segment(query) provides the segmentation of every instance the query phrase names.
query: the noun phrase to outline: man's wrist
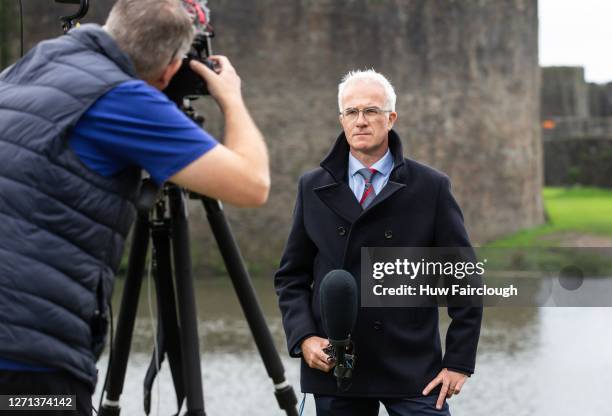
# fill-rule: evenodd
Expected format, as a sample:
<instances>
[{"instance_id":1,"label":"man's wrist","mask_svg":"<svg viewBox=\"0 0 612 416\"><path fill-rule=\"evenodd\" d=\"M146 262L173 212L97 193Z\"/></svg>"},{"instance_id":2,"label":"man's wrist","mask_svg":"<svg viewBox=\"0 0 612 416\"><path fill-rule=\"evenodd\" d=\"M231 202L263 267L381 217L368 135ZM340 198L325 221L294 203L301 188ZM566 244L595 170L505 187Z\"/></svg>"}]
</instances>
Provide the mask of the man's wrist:
<instances>
[{"instance_id":1,"label":"man's wrist","mask_svg":"<svg viewBox=\"0 0 612 416\"><path fill-rule=\"evenodd\" d=\"M300 341L298 345L301 350L305 341L306 342L309 339L315 336L311 334L306 336Z\"/></svg>"},{"instance_id":2,"label":"man's wrist","mask_svg":"<svg viewBox=\"0 0 612 416\"><path fill-rule=\"evenodd\" d=\"M217 100L222 111L224 113L237 110L242 109L246 110L246 107L242 98L241 94L229 94L231 95L224 96L217 99Z\"/></svg>"},{"instance_id":3,"label":"man's wrist","mask_svg":"<svg viewBox=\"0 0 612 416\"><path fill-rule=\"evenodd\" d=\"M317 336L316 334L308 334L301 338L296 344L293 351L294 352L298 351L296 355L301 355L303 349L303 345L305 341L306 341L310 338Z\"/></svg>"}]
</instances>

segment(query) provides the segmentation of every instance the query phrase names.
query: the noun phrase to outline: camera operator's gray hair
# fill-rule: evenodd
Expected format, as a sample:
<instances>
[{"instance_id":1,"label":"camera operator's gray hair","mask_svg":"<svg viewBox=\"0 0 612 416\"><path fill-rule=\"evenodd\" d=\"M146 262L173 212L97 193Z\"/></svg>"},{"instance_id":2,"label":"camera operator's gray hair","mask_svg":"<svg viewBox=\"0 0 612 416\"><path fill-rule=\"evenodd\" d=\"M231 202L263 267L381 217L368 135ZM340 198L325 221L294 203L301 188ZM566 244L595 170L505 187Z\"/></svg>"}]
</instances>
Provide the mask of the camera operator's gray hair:
<instances>
[{"instance_id":1,"label":"camera operator's gray hair","mask_svg":"<svg viewBox=\"0 0 612 416\"><path fill-rule=\"evenodd\" d=\"M184 8L180 0L117 0L111 11L105 24L105 28L115 40L121 49L132 59L138 76L143 79L150 79L160 75L163 69L167 67L169 63L185 54L189 49L194 37L194 29L192 25L192 19Z\"/></svg>"},{"instance_id":2,"label":"camera operator's gray hair","mask_svg":"<svg viewBox=\"0 0 612 416\"><path fill-rule=\"evenodd\" d=\"M396 94L393 87L387 78L373 69L366 70L359 70L351 71L344 76L338 87L338 103L340 113L344 110L342 107L342 100L345 88L351 82L357 80L369 80L377 83L383 87L385 94L385 110L395 111L396 99Z\"/></svg>"}]
</instances>

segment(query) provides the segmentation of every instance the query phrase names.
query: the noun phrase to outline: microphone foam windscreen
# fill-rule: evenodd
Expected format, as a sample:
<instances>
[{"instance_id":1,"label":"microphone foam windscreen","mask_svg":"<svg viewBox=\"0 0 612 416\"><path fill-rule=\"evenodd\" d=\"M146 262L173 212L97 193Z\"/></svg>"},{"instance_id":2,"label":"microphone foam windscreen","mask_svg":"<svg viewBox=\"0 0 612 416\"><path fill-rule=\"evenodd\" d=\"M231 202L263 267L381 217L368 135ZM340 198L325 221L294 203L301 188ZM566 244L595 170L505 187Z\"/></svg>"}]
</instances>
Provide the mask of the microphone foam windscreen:
<instances>
[{"instance_id":1,"label":"microphone foam windscreen","mask_svg":"<svg viewBox=\"0 0 612 416\"><path fill-rule=\"evenodd\" d=\"M320 302L322 319L324 328L330 340L338 341L347 339L352 331L357 317L358 305L358 291L355 278L348 272L344 270L331 270L324 278L320 286Z\"/></svg>"}]
</instances>

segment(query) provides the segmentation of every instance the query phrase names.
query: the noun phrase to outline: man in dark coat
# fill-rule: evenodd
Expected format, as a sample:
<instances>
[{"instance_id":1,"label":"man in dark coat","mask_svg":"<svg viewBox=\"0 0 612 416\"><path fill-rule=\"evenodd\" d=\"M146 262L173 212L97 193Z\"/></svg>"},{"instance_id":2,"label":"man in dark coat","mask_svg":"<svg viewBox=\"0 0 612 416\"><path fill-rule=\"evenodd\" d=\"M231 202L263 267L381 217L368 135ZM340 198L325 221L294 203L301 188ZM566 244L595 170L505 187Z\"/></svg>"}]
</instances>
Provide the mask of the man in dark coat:
<instances>
[{"instance_id":1,"label":"man in dark coat","mask_svg":"<svg viewBox=\"0 0 612 416\"><path fill-rule=\"evenodd\" d=\"M339 87L340 122L344 130L318 168L302 176L299 183L293 223L275 280L290 356L302 357L301 384L303 392L314 393L318 415L377 415L380 401L394 415L449 415L445 399L459 393L467 377L473 373L482 316L481 307L448 307L452 321L447 332L445 353L442 357L437 308L360 308L352 337L358 356L351 387L345 392L338 391L331 370L333 366L323 349L329 345L321 320L319 287L324 276L333 269L344 269L360 280L360 247L469 247L470 243L464 225L461 211L451 193L448 177L429 167L404 157L400 138L392 129L397 117L393 87L383 75L371 70L348 73Z\"/></svg>"}]
</instances>

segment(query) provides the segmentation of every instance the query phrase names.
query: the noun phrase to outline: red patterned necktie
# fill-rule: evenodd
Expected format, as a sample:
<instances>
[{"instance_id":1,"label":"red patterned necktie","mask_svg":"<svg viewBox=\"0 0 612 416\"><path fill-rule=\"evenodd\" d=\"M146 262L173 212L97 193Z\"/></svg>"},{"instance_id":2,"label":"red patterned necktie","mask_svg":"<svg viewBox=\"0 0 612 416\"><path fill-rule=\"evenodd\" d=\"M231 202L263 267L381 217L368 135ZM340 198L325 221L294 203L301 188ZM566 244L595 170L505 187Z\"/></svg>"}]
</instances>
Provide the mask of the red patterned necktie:
<instances>
[{"instance_id":1,"label":"red patterned necktie","mask_svg":"<svg viewBox=\"0 0 612 416\"><path fill-rule=\"evenodd\" d=\"M362 168L356 172L361 175L364 179L365 183L364 191L360 200L360 204L364 210L369 206L376 196L374 188L372 184L372 178L378 171L372 168Z\"/></svg>"}]
</instances>

